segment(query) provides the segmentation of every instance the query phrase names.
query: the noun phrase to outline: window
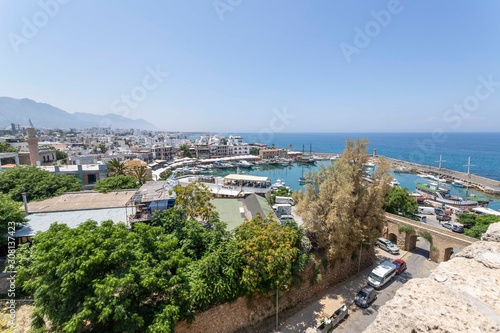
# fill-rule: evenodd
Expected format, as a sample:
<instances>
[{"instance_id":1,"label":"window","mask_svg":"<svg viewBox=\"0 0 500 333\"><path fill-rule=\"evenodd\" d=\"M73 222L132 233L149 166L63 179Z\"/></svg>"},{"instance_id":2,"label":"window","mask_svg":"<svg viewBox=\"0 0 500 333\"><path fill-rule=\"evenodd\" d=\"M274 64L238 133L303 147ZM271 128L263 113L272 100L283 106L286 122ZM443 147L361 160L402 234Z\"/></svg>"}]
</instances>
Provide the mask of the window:
<instances>
[{"instance_id":1,"label":"window","mask_svg":"<svg viewBox=\"0 0 500 333\"><path fill-rule=\"evenodd\" d=\"M94 174L88 174L87 177L88 184L92 184L96 183L96 175Z\"/></svg>"}]
</instances>

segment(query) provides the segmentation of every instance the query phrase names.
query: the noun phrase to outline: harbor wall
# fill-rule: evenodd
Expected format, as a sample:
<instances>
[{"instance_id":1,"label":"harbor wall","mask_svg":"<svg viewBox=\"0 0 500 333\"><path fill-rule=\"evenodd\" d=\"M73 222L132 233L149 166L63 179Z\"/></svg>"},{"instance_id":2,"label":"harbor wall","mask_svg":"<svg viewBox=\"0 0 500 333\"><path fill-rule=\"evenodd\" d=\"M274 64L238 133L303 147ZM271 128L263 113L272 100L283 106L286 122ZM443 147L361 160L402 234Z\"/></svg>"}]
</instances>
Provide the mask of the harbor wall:
<instances>
[{"instance_id":1,"label":"harbor wall","mask_svg":"<svg viewBox=\"0 0 500 333\"><path fill-rule=\"evenodd\" d=\"M470 179L467 173L441 168L419 164L385 157L395 168L400 167L404 168L414 173L429 173L435 175L440 175L450 181L459 180L465 182L469 182L470 186L480 190L485 193L491 194L500 195L500 181L487 178L471 174L470 175Z\"/></svg>"}]
</instances>

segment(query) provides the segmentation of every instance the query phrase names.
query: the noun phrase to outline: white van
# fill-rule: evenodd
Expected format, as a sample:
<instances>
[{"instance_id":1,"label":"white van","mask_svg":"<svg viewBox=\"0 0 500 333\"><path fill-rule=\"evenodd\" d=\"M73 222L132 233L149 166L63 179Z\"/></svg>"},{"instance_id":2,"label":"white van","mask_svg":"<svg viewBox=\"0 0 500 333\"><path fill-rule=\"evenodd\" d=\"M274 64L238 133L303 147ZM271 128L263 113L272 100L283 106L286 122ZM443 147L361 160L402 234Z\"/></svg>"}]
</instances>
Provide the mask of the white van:
<instances>
[{"instance_id":1,"label":"white van","mask_svg":"<svg viewBox=\"0 0 500 333\"><path fill-rule=\"evenodd\" d=\"M429 207L419 206L418 208L418 212L422 214L428 214L430 215L435 214L435 208L433 207Z\"/></svg>"},{"instance_id":2,"label":"white van","mask_svg":"<svg viewBox=\"0 0 500 333\"><path fill-rule=\"evenodd\" d=\"M289 204L293 206L295 205L294 201L292 197L278 196L276 196L275 199L275 203L278 204Z\"/></svg>"},{"instance_id":3,"label":"white van","mask_svg":"<svg viewBox=\"0 0 500 333\"><path fill-rule=\"evenodd\" d=\"M396 273L396 265L388 261L385 261L379 265L374 269L373 269L368 278L368 284L372 286L376 289L380 289L387 283L392 280Z\"/></svg>"},{"instance_id":4,"label":"white van","mask_svg":"<svg viewBox=\"0 0 500 333\"><path fill-rule=\"evenodd\" d=\"M413 219L421 222L426 223L427 221L427 217L425 215L419 214L414 214L413 217Z\"/></svg>"}]
</instances>

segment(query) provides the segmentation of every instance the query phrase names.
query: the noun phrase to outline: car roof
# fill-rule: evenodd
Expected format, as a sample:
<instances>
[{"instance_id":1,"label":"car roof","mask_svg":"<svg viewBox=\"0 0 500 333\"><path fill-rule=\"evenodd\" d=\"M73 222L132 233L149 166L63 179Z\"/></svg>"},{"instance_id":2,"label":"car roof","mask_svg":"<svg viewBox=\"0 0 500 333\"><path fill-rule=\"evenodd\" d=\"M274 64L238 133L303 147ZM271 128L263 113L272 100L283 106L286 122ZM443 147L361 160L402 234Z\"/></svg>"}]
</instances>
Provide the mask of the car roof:
<instances>
[{"instance_id":1,"label":"car roof","mask_svg":"<svg viewBox=\"0 0 500 333\"><path fill-rule=\"evenodd\" d=\"M402 264L406 262L405 261L401 259L397 259L392 262L395 262Z\"/></svg>"}]
</instances>

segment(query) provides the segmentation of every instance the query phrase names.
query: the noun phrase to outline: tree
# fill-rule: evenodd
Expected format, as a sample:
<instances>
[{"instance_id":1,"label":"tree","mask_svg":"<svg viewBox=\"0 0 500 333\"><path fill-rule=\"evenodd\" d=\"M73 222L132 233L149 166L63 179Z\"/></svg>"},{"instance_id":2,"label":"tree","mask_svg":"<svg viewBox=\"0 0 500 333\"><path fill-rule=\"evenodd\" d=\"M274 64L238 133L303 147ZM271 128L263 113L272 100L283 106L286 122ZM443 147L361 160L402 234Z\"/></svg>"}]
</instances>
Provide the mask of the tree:
<instances>
[{"instance_id":1,"label":"tree","mask_svg":"<svg viewBox=\"0 0 500 333\"><path fill-rule=\"evenodd\" d=\"M180 151L182 156L185 157L192 158L192 153L190 151L190 147L186 144L182 144L184 145L179 146L179 151Z\"/></svg>"},{"instance_id":2,"label":"tree","mask_svg":"<svg viewBox=\"0 0 500 333\"><path fill-rule=\"evenodd\" d=\"M253 219L245 222L236 229L236 236L237 246L242 257L242 273L241 282L249 294L257 292L265 292L283 288L286 286L291 286L294 275L304 268L307 256L300 248L302 235L295 226L287 224L283 226L278 222L269 217L266 218L259 215Z\"/></svg>"},{"instance_id":3,"label":"tree","mask_svg":"<svg viewBox=\"0 0 500 333\"><path fill-rule=\"evenodd\" d=\"M227 145L228 140L226 140L228 139L224 137L220 139L220 144L223 145Z\"/></svg>"},{"instance_id":4,"label":"tree","mask_svg":"<svg viewBox=\"0 0 500 333\"><path fill-rule=\"evenodd\" d=\"M103 144L99 144L98 146L93 148L92 151L93 154L105 154L107 152L108 148Z\"/></svg>"},{"instance_id":5,"label":"tree","mask_svg":"<svg viewBox=\"0 0 500 333\"><path fill-rule=\"evenodd\" d=\"M306 186L306 192L300 199L297 205L297 209L304 221L306 227L314 234L314 238L320 250L325 250L331 260L342 259L359 250L360 244L364 242L372 243L381 233L384 216L383 206L389 187L390 178L389 174L390 166L385 160L381 159L373 176L373 184L364 180L364 165L368 160L367 139L358 139L357 141L347 140L345 149L341 157L336 163L326 167L321 166L318 171L312 174L312 183Z\"/></svg>"},{"instance_id":6,"label":"tree","mask_svg":"<svg viewBox=\"0 0 500 333\"><path fill-rule=\"evenodd\" d=\"M284 186L274 190L273 189L270 195L268 200L270 204L274 204L276 199L276 196L280 196L291 197L293 193L288 187L287 187Z\"/></svg>"},{"instance_id":7,"label":"tree","mask_svg":"<svg viewBox=\"0 0 500 333\"><path fill-rule=\"evenodd\" d=\"M178 241L173 235L165 234L161 227L152 227L139 223L134 226L134 231L130 232L124 224L115 224L110 221L103 222L100 227L93 221L89 221L74 229L55 223L45 232L35 236L32 252L21 250L20 255L29 255L29 258L18 257L18 262L31 262L31 265L24 265L19 268L16 281L26 291L34 294L35 306L32 324L35 332L45 332L44 327L47 323L53 332L80 332L84 331L105 332L173 332L175 325L181 316L189 312L189 291L184 272L190 261L178 247Z\"/></svg>"},{"instance_id":8,"label":"tree","mask_svg":"<svg viewBox=\"0 0 500 333\"><path fill-rule=\"evenodd\" d=\"M200 219L204 221L207 221L216 213L215 208L210 201L212 196L210 190L202 182L193 182L186 186L177 185L173 188L176 195L175 202L176 208L182 208L186 215L185 215L187 219Z\"/></svg>"},{"instance_id":9,"label":"tree","mask_svg":"<svg viewBox=\"0 0 500 333\"><path fill-rule=\"evenodd\" d=\"M249 153L250 151L251 156L252 155L258 156L260 151L260 149L255 147L251 147Z\"/></svg>"},{"instance_id":10,"label":"tree","mask_svg":"<svg viewBox=\"0 0 500 333\"><path fill-rule=\"evenodd\" d=\"M15 148L10 146L8 142L0 142L0 153L18 152L19 151ZM4 164L9 163L15 163L15 162L14 158L5 158L3 161Z\"/></svg>"},{"instance_id":11,"label":"tree","mask_svg":"<svg viewBox=\"0 0 500 333\"><path fill-rule=\"evenodd\" d=\"M171 170L167 170L162 173L161 172L160 179L162 180L166 180L172 175L173 171Z\"/></svg>"},{"instance_id":12,"label":"tree","mask_svg":"<svg viewBox=\"0 0 500 333\"><path fill-rule=\"evenodd\" d=\"M500 222L500 216L491 215L481 216L477 216L474 222L471 223L471 218L465 215L473 215L471 214L459 214L459 223L467 223L471 227L464 230L465 235L475 238L480 239L487 230L490 224L497 223L495 222Z\"/></svg>"},{"instance_id":13,"label":"tree","mask_svg":"<svg viewBox=\"0 0 500 333\"><path fill-rule=\"evenodd\" d=\"M406 217L410 217L418 212L418 204L416 200L407 193L407 188L401 188L398 186L393 186L389 192L386 197L384 206L384 210L389 213L399 215Z\"/></svg>"},{"instance_id":14,"label":"tree","mask_svg":"<svg viewBox=\"0 0 500 333\"><path fill-rule=\"evenodd\" d=\"M98 181L93 189L101 193L106 193L110 191L125 189L134 189L138 188L140 184L138 184L135 177L131 176L118 175L113 177L108 177Z\"/></svg>"},{"instance_id":15,"label":"tree","mask_svg":"<svg viewBox=\"0 0 500 333\"><path fill-rule=\"evenodd\" d=\"M66 162L68 155L64 152L60 150L55 148L56 147L49 147L50 149L55 151L56 155L56 160L62 161Z\"/></svg>"},{"instance_id":16,"label":"tree","mask_svg":"<svg viewBox=\"0 0 500 333\"><path fill-rule=\"evenodd\" d=\"M0 142L0 153L17 152L19 151L15 148L10 146L8 142Z\"/></svg>"},{"instance_id":17,"label":"tree","mask_svg":"<svg viewBox=\"0 0 500 333\"><path fill-rule=\"evenodd\" d=\"M107 170L108 176L112 176L125 175L125 167L123 162L118 160L117 158L113 158L108 161L107 166Z\"/></svg>"},{"instance_id":18,"label":"tree","mask_svg":"<svg viewBox=\"0 0 500 333\"><path fill-rule=\"evenodd\" d=\"M0 192L7 194L15 201L22 201L22 192L26 192L29 200L42 200L71 191L81 191L81 184L78 178L73 175L69 175L58 173L52 174L46 171L33 166L22 167L17 167L4 171L0 173Z\"/></svg>"},{"instance_id":19,"label":"tree","mask_svg":"<svg viewBox=\"0 0 500 333\"><path fill-rule=\"evenodd\" d=\"M26 221L25 216L25 212L20 209L22 205L20 203L13 200L6 194L0 193L0 246L6 245L7 241L7 236L13 237L14 231L20 227Z\"/></svg>"},{"instance_id":20,"label":"tree","mask_svg":"<svg viewBox=\"0 0 500 333\"><path fill-rule=\"evenodd\" d=\"M147 180L147 176L148 176L146 167L144 166L136 166L132 168L132 173L136 180L140 185L144 184Z\"/></svg>"}]
</instances>

